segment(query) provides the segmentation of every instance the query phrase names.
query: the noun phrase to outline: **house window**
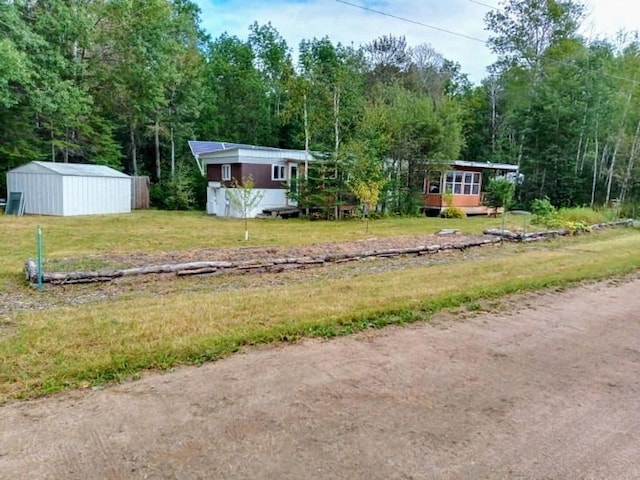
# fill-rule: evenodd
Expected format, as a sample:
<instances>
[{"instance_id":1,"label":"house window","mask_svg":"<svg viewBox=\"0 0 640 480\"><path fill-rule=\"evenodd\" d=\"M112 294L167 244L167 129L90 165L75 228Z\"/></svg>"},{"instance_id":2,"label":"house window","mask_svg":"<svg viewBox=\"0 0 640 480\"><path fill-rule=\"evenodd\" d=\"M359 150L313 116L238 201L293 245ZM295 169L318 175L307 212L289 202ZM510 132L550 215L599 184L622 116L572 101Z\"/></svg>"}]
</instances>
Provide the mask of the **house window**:
<instances>
[{"instance_id":1,"label":"house window","mask_svg":"<svg viewBox=\"0 0 640 480\"><path fill-rule=\"evenodd\" d=\"M430 172L425 179L423 187L423 193L440 194L442 176L441 172Z\"/></svg>"},{"instance_id":2,"label":"house window","mask_svg":"<svg viewBox=\"0 0 640 480\"><path fill-rule=\"evenodd\" d=\"M478 195L480 192L480 173L472 172L450 171L446 173L445 191L458 195Z\"/></svg>"},{"instance_id":3,"label":"house window","mask_svg":"<svg viewBox=\"0 0 640 480\"><path fill-rule=\"evenodd\" d=\"M272 180L275 181L282 181L286 180L286 166L282 165L272 165Z\"/></svg>"},{"instance_id":4,"label":"house window","mask_svg":"<svg viewBox=\"0 0 640 480\"><path fill-rule=\"evenodd\" d=\"M231 165L229 164L225 164L221 165L221 180L224 181L230 181L231 179Z\"/></svg>"}]
</instances>

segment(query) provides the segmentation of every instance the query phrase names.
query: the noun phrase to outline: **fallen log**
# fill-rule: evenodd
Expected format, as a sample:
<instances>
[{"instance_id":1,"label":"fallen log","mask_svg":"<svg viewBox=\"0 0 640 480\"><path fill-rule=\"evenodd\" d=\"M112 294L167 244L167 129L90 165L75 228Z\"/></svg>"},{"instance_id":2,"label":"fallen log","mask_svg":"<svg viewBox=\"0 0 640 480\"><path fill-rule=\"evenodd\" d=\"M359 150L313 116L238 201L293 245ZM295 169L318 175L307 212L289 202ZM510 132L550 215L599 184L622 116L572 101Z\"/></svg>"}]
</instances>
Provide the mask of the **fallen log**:
<instances>
[{"instance_id":1,"label":"fallen log","mask_svg":"<svg viewBox=\"0 0 640 480\"><path fill-rule=\"evenodd\" d=\"M61 284L90 283L111 281L117 278L151 274L172 274L179 276L234 273L241 273L267 271L274 272L313 267L329 263L340 263L371 258L386 258L404 255L420 255L436 253L445 250L466 248L499 242L500 240L494 237L479 239L474 239L461 244L452 243L432 245L422 245L409 247L382 249L343 253L331 253L319 256L287 257L265 260L227 261L203 261L183 263L154 265L114 270L63 272L44 272L42 282L56 285ZM34 285L37 281L37 266L33 260L26 260L24 268L26 280Z\"/></svg>"}]
</instances>

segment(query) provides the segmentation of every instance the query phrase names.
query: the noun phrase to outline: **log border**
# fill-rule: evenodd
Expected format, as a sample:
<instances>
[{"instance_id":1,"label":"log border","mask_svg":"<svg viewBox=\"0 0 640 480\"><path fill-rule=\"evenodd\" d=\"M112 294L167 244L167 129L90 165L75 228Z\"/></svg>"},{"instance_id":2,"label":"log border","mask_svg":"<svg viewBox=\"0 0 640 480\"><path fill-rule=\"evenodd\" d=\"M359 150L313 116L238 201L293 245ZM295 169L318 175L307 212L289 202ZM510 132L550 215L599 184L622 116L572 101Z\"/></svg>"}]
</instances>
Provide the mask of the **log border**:
<instances>
[{"instance_id":1,"label":"log border","mask_svg":"<svg viewBox=\"0 0 640 480\"><path fill-rule=\"evenodd\" d=\"M152 274L173 274L177 276L236 273L261 272L279 272L295 269L310 268L334 263L335 264L361 260L365 258L389 258L408 255L417 256L436 253L449 250L465 250L471 248L493 245L500 243L500 239L494 236L487 236L460 243L449 243L415 246L404 248L382 249L348 253L333 253L317 256L289 257L252 261L204 261L185 263L155 265L133 268L114 270L64 272L43 272L43 283L55 285L104 282L124 277ZM37 283L37 267L34 260L29 259L25 262L24 270L26 281L32 284Z\"/></svg>"}]
</instances>

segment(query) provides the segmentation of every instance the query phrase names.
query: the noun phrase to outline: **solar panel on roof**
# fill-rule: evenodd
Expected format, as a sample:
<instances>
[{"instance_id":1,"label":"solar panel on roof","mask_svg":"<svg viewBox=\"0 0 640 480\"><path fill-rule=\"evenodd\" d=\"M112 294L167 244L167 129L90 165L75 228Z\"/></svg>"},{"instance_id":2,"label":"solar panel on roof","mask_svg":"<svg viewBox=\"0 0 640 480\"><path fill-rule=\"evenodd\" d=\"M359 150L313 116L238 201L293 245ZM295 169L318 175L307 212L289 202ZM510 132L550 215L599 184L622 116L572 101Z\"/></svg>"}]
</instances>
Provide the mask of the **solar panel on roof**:
<instances>
[{"instance_id":1,"label":"solar panel on roof","mask_svg":"<svg viewBox=\"0 0 640 480\"><path fill-rule=\"evenodd\" d=\"M193 155L197 156L203 153L213 152L226 149L239 148L254 149L257 147L249 145L223 142L199 141L189 141L188 143Z\"/></svg>"},{"instance_id":2,"label":"solar panel on roof","mask_svg":"<svg viewBox=\"0 0 640 480\"><path fill-rule=\"evenodd\" d=\"M201 155L199 154L214 152L222 150L234 149L238 148L250 150L267 150L282 151L283 149L278 148L235 143L223 142L201 141L187 141L194 157Z\"/></svg>"}]
</instances>

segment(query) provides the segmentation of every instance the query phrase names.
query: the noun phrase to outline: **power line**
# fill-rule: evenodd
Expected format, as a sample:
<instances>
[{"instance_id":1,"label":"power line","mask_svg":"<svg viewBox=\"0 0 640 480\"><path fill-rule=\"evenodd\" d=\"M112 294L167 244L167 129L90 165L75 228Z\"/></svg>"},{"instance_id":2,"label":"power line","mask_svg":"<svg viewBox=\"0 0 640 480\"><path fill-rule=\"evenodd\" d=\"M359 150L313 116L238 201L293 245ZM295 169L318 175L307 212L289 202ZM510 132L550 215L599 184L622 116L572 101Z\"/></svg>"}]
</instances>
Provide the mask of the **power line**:
<instances>
[{"instance_id":1,"label":"power line","mask_svg":"<svg viewBox=\"0 0 640 480\"><path fill-rule=\"evenodd\" d=\"M481 2L477 0L468 0L469 2L482 6L486 7L493 10L501 10L501 8L496 6L491 5L486 3Z\"/></svg>"},{"instance_id":2,"label":"power line","mask_svg":"<svg viewBox=\"0 0 640 480\"><path fill-rule=\"evenodd\" d=\"M481 43L486 45L488 41L453 31L443 28L421 22L382 11L373 9L368 7L356 4L343 0L334 0L339 3L340 3L384 16L392 18L435 30L463 38Z\"/></svg>"}]
</instances>

